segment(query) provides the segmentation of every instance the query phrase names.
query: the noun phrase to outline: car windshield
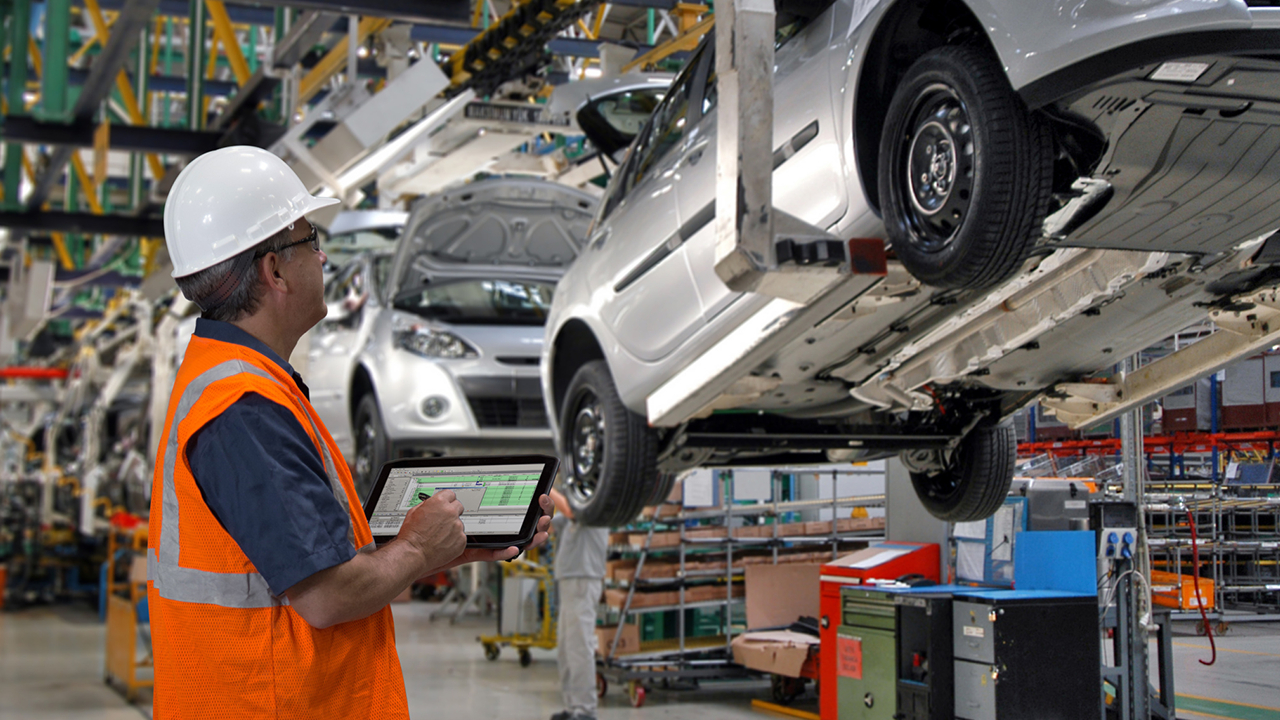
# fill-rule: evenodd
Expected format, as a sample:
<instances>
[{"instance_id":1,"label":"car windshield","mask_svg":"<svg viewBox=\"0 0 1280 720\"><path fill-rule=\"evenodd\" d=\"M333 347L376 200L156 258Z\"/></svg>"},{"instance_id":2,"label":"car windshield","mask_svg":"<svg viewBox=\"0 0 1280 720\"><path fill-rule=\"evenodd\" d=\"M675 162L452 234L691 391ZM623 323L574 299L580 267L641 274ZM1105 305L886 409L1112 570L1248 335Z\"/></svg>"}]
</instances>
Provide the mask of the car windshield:
<instances>
[{"instance_id":1,"label":"car windshield","mask_svg":"<svg viewBox=\"0 0 1280 720\"><path fill-rule=\"evenodd\" d=\"M544 325L554 290L554 283L534 280L493 280L467 279L431 283L399 295L395 300L394 307L423 317L459 324Z\"/></svg>"}]
</instances>

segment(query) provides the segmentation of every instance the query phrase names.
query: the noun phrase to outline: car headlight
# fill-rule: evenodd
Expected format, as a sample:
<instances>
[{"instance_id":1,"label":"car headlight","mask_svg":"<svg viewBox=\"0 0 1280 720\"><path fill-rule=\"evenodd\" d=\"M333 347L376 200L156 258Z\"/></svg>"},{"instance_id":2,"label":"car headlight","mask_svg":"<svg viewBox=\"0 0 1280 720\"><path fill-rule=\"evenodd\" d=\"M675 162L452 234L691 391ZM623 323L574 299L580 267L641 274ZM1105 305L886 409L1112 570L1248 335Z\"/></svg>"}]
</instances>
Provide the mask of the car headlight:
<instances>
[{"instance_id":1,"label":"car headlight","mask_svg":"<svg viewBox=\"0 0 1280 720\"><path fill-rule=\"evenodd\" d=\"M397 346L426 358L463 359L478 357L478 351L464 340L449 332L420 327L415 327L397 332Z\"/></svg>"}]
</instances>

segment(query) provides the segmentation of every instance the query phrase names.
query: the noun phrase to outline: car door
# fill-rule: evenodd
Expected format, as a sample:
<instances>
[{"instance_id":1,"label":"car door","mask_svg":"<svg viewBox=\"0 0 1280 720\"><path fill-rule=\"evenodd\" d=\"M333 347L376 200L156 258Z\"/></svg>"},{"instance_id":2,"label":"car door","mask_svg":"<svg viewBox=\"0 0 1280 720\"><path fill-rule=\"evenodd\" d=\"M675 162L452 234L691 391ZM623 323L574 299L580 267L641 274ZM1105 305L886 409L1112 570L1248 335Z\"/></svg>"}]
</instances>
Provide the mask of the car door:
<instances>
[{"instance_id":1,"label":"car door","mask_svg":"<svg viewBox=\"0 0 1280 720\"><path fill-rule=\"evenodd\" d=\"M308 375L305 379L309 387L311 402L345 455L352 448L351 423L348 394L353 363L366 333L366 326L376 310L371 285L370 258L366 255L353 262L331 279L325 289L325 301L330 314L313 329L308 360Z\"/></svg>"},{"instance_id":2,"label":"car door","mask_svg":"<svg viewBox=\"0 0 1280 720\"><path fill-rule=\"evenodd\" d=\"M683 244L680 240L674 170L683 155L695 64L691 62L676 80L619 169L601 217L588 242L587 253L601 253L596 265L609 280L604 290L600 313L626 352L649 363L667 355L702 326L702 313ZM654 312L655 300L660 298L662 311Z\"/></svg>"},{"instance_id":3,"label":"car door","mask_svg":"<svg viewBox=\"0 0 1280 720\"><path fill-rule=\"evenodd\" d=\"M847 199L838 145L839 134L832 125L832 105L828 64L819 57L827 51L832 29L832 13L826 12L797 28L792 24L779 26L775 59L774 96L775 100L773 205L824 229L843 214ZM676 174L678 213L688 248L688 256L705 321L709 321L742 295L731 291L715 273L715 238L714 231L717 113L713 48L708 44L709 67L704 87L697 92L701 99L698 124L690 133L690 140Z\"/></svg>"}]
</instances>

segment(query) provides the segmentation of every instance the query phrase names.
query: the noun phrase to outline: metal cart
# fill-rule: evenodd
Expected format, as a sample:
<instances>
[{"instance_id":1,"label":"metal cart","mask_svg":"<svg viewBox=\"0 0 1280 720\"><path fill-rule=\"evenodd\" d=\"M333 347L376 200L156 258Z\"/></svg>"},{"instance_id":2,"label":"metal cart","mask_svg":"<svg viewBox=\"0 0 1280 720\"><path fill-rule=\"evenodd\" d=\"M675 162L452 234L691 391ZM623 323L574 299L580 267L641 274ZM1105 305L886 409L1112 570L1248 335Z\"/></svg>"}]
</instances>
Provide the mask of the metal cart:
<instances>
[{"instance_id":1,"label":"metal cart","mask_svg":"<svg viewBox=\"0 0 1280 720\"><path fill-rule=\"evenodd\" d=\"M548 565L538 562L538 550L529 551L529 558L500 564L504 589L508 579L524 579L536 582L536 594L532 601L534 608L524 607L530 600L522 596L511 598L504 595L502 603L504 609L499 614L499 634L481 636L477 639L482 644L486 660L495 661L499 658L502 646L511 646L517 650L521 667L528 667L532 661L530 648L554 649L557 645L556 606L552 577ZM522 615L528 610L533 610L538 615L537 628L534 632L521 632L524 628L521 623L508 623L507 631L514 628L514 632L504 632L503 615L511 617L513 613L507 612L508 603L514 608L514 616Z\"/></svg>"}]
</instances>

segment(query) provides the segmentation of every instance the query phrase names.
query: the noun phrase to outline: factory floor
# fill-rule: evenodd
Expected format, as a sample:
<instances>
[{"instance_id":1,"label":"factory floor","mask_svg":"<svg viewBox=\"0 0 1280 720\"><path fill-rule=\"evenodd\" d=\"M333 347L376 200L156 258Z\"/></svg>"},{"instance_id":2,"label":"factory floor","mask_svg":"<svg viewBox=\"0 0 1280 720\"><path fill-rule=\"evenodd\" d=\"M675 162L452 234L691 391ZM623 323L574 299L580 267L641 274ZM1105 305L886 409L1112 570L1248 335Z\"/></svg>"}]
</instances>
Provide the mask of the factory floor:
<instances>
[{"instance_id":1,"label":"factory floor","mask_svg":"<svg viewBox=\"0 0 1280 720\"><path fill-rule=\"evenodd\" d=\"M516 654L507 648L497 662L486 662L475 637L493 631L492 619L466 618L452 626L445 620L427 621L433 605L417 601L394 606L398 641L411 712L416 717L463 719L500 717L506 720L544 720L561 708L554 651L533 650L534 664L521 669ZM86 606L51 606L0 613L0 719L49 720L123 720L150 716L149 691L142 691L139 705L130 705L102 680L105 634L95 612ZM1174 643L1179 719L1280 720L1280 623L1234 623L1229 634L1218 639L1217 663L1206 668L1197 661L1209 658L1208 639L1193 634L1189 623L1178 628ZM632 709L623 688L610 688L599 713L602 720L626 720L661 717L724 720L781 716L752 709L751 699L768 699L768 686L762 682L706 684L699 691L651 692L643 709ZM817 712L811 691L795 705L799 709Z\"/></svg>"}]
</instances>

